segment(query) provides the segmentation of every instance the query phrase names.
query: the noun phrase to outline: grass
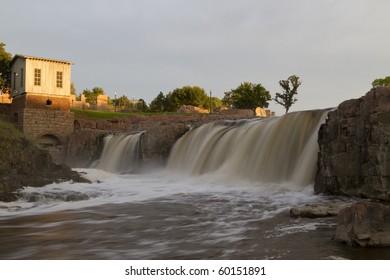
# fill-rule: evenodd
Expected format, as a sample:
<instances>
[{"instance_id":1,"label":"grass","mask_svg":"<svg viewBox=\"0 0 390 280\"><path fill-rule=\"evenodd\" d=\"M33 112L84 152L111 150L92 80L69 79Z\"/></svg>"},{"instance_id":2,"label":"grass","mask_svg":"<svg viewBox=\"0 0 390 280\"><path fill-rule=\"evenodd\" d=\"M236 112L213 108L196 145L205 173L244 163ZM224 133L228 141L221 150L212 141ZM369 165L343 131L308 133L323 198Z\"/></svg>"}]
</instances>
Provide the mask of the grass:
<instances>
[{"instance_id":1,"label":"grass","mask_svg":"<svg viewBox=\"0 0 390 280\"><path fill-rule=\"evenodd\" d=\"M105 119L122 118L126 118L134 116L144 116L165 115L188 115L189 113L164 112L155 113L149 112L132 112L128 113L116 112L107 112L90 110L80 109L74 109L74 108L70 110L74 113L76 118L91 119Z\"/></svg>"},{"instance_id":2,"label":"grass","mask_svg":"<svg viewBox=\"0 0 390 280\"><path fill-rule=\"evenodd\" d=\"M11 140L22 138L24 137L24 134L16 128L13 124L8 122L1 119L0 120L0 136L2 136L2 138L7 138Z\"/></svg>"},{"instance_id":3,"label":"grass","mask_svg":"<svg viewBox=\"0 0 390 280\"><path fill-rule=\"evenodd\" d=\"M0 120L0 150L5 151L3 150L8 150L15 146L19 139L22 139L25 135L20 131L12 124L8 122L1 119Z\"/></svg>"}]
</instances>

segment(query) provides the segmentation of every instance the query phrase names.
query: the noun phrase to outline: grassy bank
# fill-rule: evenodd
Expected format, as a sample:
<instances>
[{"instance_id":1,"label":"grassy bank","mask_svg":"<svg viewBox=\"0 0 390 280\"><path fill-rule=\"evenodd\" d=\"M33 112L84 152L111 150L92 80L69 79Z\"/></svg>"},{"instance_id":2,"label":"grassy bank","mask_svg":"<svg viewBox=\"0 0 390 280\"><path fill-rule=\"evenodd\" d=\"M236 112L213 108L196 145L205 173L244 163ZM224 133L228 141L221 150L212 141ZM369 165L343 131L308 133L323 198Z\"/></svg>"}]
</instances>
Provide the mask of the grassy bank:
<instances>
[{"instance_id":1,"label":"grassy bank","mask_svg":"<svg viewBox=\"0 0 390 280\"><path fill-rule=\"evenodd\" d=\"M129 113L115 112L107 112L90 110L78 109L74 109L74 108L70 110L75 114L76 119L77 118L90 119L105 119L122 118L126 118L136 116L148 116L169 115L191 115L188 113L165 112L154 113L150 112L133 112Z\"/></svg>"},{"instance_id":2,"label":"grassy bank","mask_svg":"<svg viewBox=\"0 0 390 280\"><path fill-rule=\"evenodd\" d=\"M17 129L14 125L8 122L1 119L0 120L0 135L2 139L17 140L15 139L23 138L24 136L22 132Z\"/></svg>"}]
</instances>

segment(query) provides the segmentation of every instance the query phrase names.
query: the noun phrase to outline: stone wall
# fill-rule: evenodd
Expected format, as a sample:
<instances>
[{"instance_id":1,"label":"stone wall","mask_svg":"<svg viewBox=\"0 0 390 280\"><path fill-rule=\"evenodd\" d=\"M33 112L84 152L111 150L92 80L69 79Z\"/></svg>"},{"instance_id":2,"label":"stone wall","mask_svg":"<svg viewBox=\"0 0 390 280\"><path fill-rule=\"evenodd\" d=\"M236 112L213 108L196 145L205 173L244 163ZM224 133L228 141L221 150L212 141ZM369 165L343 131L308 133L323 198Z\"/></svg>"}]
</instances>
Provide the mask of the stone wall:
<instances>
[{"instance_id":1,"label":"stone wall","mask_svg":"<svg viewBox=\"0 0 390 280\"><path fill-rule=\"evenodd\" d=\"M51 134L56 136L61 139L65 140L68 136L74 132L74 113L70 112L55 110L48 110L32 109L28 108L21 111L21 115L19 116L19 120L22 127L22 130L25 135L27 139L31 140L34 142L37 138L46 134Z\"/></svg>"},{"instance_id":2,"label":"stone wall","mask_svg":"<svg viewBox=\"0 0 390 280\"><path fill-rule=\"evenodd\" d=\"M224 119L239 119L248 118L248 110L233 110L228 114L199 114L177 115L159 115L145 116L139 115L126 118L116 118L108 120L99 120L77 119L74 123L75 132L70 136L67 151L66 163L73 167L88 167L94 160L98 159L102 146L104 136L111 133L145 131L141 138L141 148L143 163L144 166L154 166L164 164L175 141L192 127L195 127L215 120ZM253 119L253 111L250 110L251 116Z\"/></svg>"},{"instance_id":3,"label":"stone wall","mask_svg":"<svg viewBox=\"0 0 390 280\"><path fill-rule=\"evenodd\" d=\"M361 98L349 100L341 103L335 111L330 112L326 121L320 128L318 141L320 149L318 159L318 171L316 176L314 189L318 193L323 192L327 193L390 200L390 88L386 87L373 89Z\"/></svg>"},{"instance_id":4,"label":"stone wall","mask_svg":"<svg viewBox=\"0 0 390 280\"><path fill-rule=\"evenodd\" d=\"M63 163L65 160L69 134L70 136L74 131L74 115L71 111L50 110L46 110L26 108L27 109L20 110L18 116L18 125L20 130L24 133L25 137L37 146L48 151L52 157L54 162L59 163Z\"/></svg>"}]
</instances>

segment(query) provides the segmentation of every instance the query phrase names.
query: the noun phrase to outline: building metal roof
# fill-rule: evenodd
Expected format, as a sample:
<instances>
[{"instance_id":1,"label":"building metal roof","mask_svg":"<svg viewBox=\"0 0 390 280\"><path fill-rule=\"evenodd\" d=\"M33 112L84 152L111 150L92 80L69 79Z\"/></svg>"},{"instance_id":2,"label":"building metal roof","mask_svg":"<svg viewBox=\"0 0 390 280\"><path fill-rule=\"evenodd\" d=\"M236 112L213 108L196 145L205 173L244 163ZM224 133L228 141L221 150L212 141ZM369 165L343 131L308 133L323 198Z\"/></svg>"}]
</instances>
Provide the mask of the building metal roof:
<instances>
[{"instance_id":1,"label":"building metal roof","mask_svg":"<svg viewBox=\"0 0 390 280\"><path fill-rule=\"evenodd\" d=\"M58 60L58 59L45 58L33 56L18 54L16 54L13 58L11 63L12 65L17 58L21 58L35 60L47 61L48 62L61 63L65 64L74 65L74 63L69 61Z\"/></svg>"}]
</instances>

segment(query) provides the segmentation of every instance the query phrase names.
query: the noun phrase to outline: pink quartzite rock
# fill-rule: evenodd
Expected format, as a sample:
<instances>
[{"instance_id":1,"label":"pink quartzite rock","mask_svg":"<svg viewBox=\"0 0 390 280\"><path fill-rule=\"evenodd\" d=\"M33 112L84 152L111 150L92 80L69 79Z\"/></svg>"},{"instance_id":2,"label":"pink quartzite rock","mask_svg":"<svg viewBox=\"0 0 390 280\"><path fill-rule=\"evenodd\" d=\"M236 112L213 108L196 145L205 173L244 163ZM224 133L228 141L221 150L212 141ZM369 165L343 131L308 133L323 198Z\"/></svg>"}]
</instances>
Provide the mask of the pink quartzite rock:
<instances>
[{"instance_id":1,"label":"pink quartzite rock","mask_svg":"<svg viewBox=\"0 0 390 280\"><path fill-rule=\"evenodd\" d=\"M335 240L343 242L351 246L358 246L362 247L375 246L390 246L390 208L379 203L373 203L362 201L355 203L348 207L341 210L338 215L338 225L336 229Z\"/></svg>"},{"instance_id":2,"label":"pink quartzite rock","mask_svg":"<svg viewBox=\"0 0 390 280\"><path fill-rule=\"evenodd\" d=\"M318 171L316 175L314 188L316 193L325 193L383 200L390 201L390 87L380 87L373 89L361 98L345 101L339 105L336 110L329 112L327 121L320 127L318 140L319 146L318 163Z\"/></svg>"}]
</instances>

